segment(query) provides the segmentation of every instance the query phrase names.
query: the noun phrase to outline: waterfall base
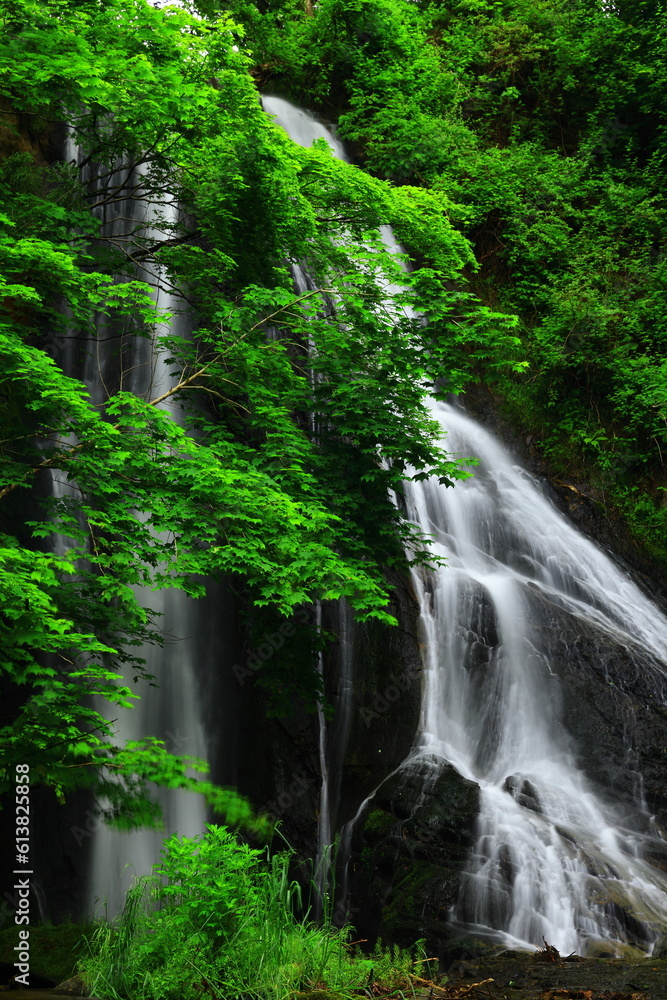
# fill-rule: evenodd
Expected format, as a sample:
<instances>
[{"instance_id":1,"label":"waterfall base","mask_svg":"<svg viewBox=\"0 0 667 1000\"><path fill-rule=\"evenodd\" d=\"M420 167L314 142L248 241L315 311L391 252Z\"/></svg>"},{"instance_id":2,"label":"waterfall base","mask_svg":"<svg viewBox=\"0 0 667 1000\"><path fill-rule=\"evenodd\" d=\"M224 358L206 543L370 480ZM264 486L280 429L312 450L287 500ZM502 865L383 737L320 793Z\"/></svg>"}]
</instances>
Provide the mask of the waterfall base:
<instances>
[{"instance_id":1,"label":"waterfall base","mask_svg":"<svg viewBox=\"0 0 667 1000\"><path fill-rule=\"evenodd\" d=\"M361 938L392 942L409 949L422 938L429 954L448 967L453 961L492 954L505 949L525 951L526 942L475 923L467 869L471 848L480 834L480 788L436 755L424 753L411 757L379 787L356 824L351 843L352 862L348 882L351 903L349 916ZM643 959L650 950L655 958L667 953L666 929L645 913L633 912L633 900L621 896L617 882L590 878L591 903L602 907L617 922L626 942L591 936L586 943L585 956ZM641 812L627 818L641 833L646 860L659 871L667 871L667 847L662 839L649 836L654 819ZM513 808L535 810L535 805L522 785L522 791L511 795ZM501 875L512 883L512 864L508 853Z\"/></svg>"},{"instance_id":2,"label":"waterfall base","mask_svg":"<svg viewBox=\"0 0 667 1000\"><path fill-rule=\"evenodd\" d=\"M473 985L482 982L487 984L479 989L490 1000L503 1000L509 996L514 1000L533 1000L537 998L585 998L589 1000L657 1000L667 995L667 964L666 960L624 958L609 960L560 956L562 960L551 960L540 954L534 956L523 953L506 953L502 955L489 955L460 959L449 967L447 988L451 988L451 996L461 995Z\"/></svg>"}]
</instances>

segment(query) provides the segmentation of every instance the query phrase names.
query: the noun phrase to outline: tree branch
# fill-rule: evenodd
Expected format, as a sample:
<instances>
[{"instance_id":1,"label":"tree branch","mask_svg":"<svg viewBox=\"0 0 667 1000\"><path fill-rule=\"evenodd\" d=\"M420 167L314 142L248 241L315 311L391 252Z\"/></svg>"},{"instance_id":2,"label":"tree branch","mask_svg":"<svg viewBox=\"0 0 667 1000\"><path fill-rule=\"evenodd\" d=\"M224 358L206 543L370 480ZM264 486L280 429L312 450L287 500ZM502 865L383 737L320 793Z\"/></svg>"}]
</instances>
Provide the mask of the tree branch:
<instances>
[{"instance_id":1,"label":"tree branch","mask_svg":"<svg viewBox=\"0 0 667 1000\"><path fill-rule=\"evenodd\" d=\"M0 490L0 500L17 488L22 485L22 481L30 475L51 467L59 460L69 458L81 451L86 446L84 441L67 450L58 452L43 461L26 472L20 482L9 484ZM217 361L221 359L222 355L217 356L186 379L179 379L178 383L160 395L148 401L148 405L157 406L185 388L192 387L196 379L208 376L208 369ZM318 288L302 295L281 307L259 321L250 328L247 333L253 332L261 326L292 307L297 303L318 294L333 293L333 289L323 288ZM232 380L218 376L220 380L234 385ZM112 425L116 430L120 430L120 423ZM247 334L243 334L238 341L242 340Z\"/></svg>"}]
</instances>

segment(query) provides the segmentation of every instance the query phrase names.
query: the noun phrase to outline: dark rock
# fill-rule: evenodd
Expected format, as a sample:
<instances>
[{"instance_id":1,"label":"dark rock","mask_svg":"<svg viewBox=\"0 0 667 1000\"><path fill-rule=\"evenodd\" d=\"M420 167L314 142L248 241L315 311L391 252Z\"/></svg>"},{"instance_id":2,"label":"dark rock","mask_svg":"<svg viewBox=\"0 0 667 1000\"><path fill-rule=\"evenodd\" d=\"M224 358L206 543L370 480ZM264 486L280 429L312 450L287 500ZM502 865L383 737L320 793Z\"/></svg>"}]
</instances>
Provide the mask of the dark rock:
<instances>
[{"instance_id":1,"label":"dark rock","mask_svg":"<svg viewBox=\"0 0 667 1000\"><path fill-rule=\"evenodd\" d=\"M418 606L409 580L397 575L392 580L394 588L391 611L399 621L399 626L390 629L373 621L355 626L354 666L354 704L347 748L343 765L342 786L345 791L340 807L338 826L353 818L364 800L406 759L412 747L419 722L423 669Z\"/></svg>"},{"instance_id":2,"label":"dark rock","mask_svg":"<svg viewBox=\"0 0 667 1000\"><path fill-rule=\"evenodd\" d=\"M562 723L573 738L582 768L608 795L625 804L628 824L641 832L658 836L667 825L667 791L663 780L667 754L664 737L667 732L667 710L659 690L661 672L648 653L613 640L610 635L590 622L575 618L536 591L531 591L531 615L540 622L543 650L561 686ZM667 851L656 842L656 855L662 868L667 862ZM647 811L641 810L640 801L646 802Z\"/></svg>"},{"instance_id":3,"label":"dark rock","mask_svg":"<svg viewBox=\"0 0 667 1000\"><path fill-rule=\"evenodd\" d=\"M80 975L75 975L58 984L55 988L55 990L60 991L74 995L88 997L89 995L82 979Z\"/></svg>"},{"instance_id":4,"label":"dark rock","mask_svg":"<svg viewBox=\"0 0 667 1000\"><path fill-rule=\"evenodd\" d=\"M417 603L407 577L394 574L389 581L392 587L392 601L388 609L401 624L391 629L376 622L357 623L352 630L352 669L353 681L348 717L344 718L340 686L342 652L340 644L333 644L324 654L325 694L334 714L326 722L331 822L334 832L354 817L363 802L409 754L418 724L421 703L422 669ZM227 778L261 810L280 820L283 835L303 859L316 857L321 785L318 715L295 702L291 713L277 718L271 715L270 701L252 676L242 688L235 773ZM341 631L338 606L333 602L323 606L323 627L335 635Z\"/></svg>"},{"instance_id":5,"label":"dark rock","mask_svg":"<svg viewBox=\"0 0 667 1000\"><path fill-rule=\"evenodd\" d=\"M503 790L507 791L520 805L537 813L541 813L541 808L537 792L532 782L524 778L520 775L511 775L506 778L503 786Z\"/></svg>"},{"instance_id":6,"label":"dark rock","mask_svg":"<svg viewBox=\"0 0 667 1000\"><path fill-rule=\"evenodd\" d=\"M443 955L452 936L448 915L459 894L460 876L472 839L472 832L479 805L479 790L476 784L461 777L451 766L434 756L420 756L410 760L396 773L383 782L373 797L365 814L359 821L353 838L350 886L355 904L355 926L364 937L394 942L410 948L416 940L424 939L431 953Z\"/></svg>"}]
</instances>

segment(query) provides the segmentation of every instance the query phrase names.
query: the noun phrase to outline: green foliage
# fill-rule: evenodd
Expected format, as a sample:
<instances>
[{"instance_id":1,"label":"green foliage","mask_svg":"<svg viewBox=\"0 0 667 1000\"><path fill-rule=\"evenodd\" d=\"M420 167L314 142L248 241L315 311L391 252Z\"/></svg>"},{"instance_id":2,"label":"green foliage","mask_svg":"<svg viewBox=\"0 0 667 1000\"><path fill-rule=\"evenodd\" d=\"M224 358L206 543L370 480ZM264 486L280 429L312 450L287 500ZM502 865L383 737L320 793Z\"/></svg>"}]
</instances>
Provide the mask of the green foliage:
<instances>
[{"instance_id":1,"label":"green foliage","mask_svg":"<svg viewBox=\"0 0 667 1000\"><path fill-rule=\"evenodd\" d=\"M634 532L664 558L667 431L665 348L665 169L667 150L663 113L667 15L661 4L594 3L566 0L324 0L312 12L282 9L281 18L290 17L290 48L281 49L279 24L268 33L269 14L263 13L262 74L309 100L319 100L338 115L341 135L351 141L363 165L381 176L444 195L449 219L473 243L478 269L469 268L470 288L489 306L521 317L517 330L529 368L520 379L503 370L495 385L560 473L584 473L629 520ZM250 48L254 45L254 21L240 10ZM488 373L493 352L477 355ZM413 234L405 232L405 245L414 252Z\"/></svg>"},{"instance_id":2,"label":"green foliage","mask_svg":"<svg viewBox=\"0 0 667 1000\"><path fill-rule=\"evenodd\" d=\"M304 909L300 887L290 876L290 852L283 852L270 857L239 842L223 828L208 826L206 835L192 840L173 837L165 842L162 859L151 876L141 879L129 890L123 912L115 925L103 925L92 938L79 967L92 994L107 1000L190 1000L205 991L213 996L284 997L306 990L332 991L347 996L365 986L377 992L401 988L411 997L423 966L405 951L376 949L371 957L354 957L348 945L348 931L336 929L327 919L317 927Z\"/></svg>"},{"instance_id":3,"label":"green foliage","mask_svg":"<svg viewBox=\"0 0 667 1000\"><path fill-rule=\"evenodd\" d=\"M662 8L549 0L323 0L316 4L233 2L230 15L211 0L192 8L154 6L142 0L0 0L2 151L0 162L0 555L2 672L13 713L0 730L5 785L14 763L24 761L61 796L82 785L98 790L116 823L157 823L148 782L198 789L230 819L251 821L246 804L196 776L203 763L173 756L157 739L118 746L112 721L134 698L132 677L143 675L146 643L160 643L158 615L137 594L174 586L197 598L211 578L224 580L275 629L314 601L346 597L359 617L391 622L384 568L429 560L428 546L389 498L410 474L451 483L462 473L441 448L423 399L428 392L462 391L471 378L492 379L561 472L583 467L656 551L664 538L667 432L663 93L667 22ZM334 159L325 144L297 148L262 113L249 67L253 58L261 76L338 115L340 130L370 173ZM320 694L313 656L324 639L303 622L298 638L260 672L280 711L293 694L311 706ZM377 228L390 223L408 252L409 275L381 243ZM299 262L309 270L308 291L297 292L289 265ZM68 135L74 140L63 162L54 162L53 150Z\"/></svg>"},{"instance_id":4,"label":"green foliage","mask_svg":"<svg viewBox=\"0 0 667 1000\"><path fill-rule=\"evenodd\" d=\"M31 952L30 959L31 973L57 985L75 975L77 963L86 946L86 937L94 932L96 928L91 924L64 923L56 925L42 924L25 928L29 931ZM17 927L14 923L0 930L0 962L12 968L16 961Z\"/></svg>"},{"instance_id":5,"label":"green foliage","mask_svg":"<svg viewBox=\"0 0 667 1000\"><path fill-rule=\"evenodd\" d=\"M388 497L411 475L436 475L448 483L463 474L443 450L423 399L436 385L459 389L480 364L517 366L513 323L459 289L458 279L474 262L468 243L450 222L458 210L442 192L392 186L334 158L325 144L298 148L263 114L250 72L243 29L210 3L202 13L135 0L0 0L2 140L0 167L0 503L4 605L0 615L1 663L14 714L0 729L4 786L16 761L31 762L36 777L62 796L79 785L94 788L117 823L156 823L157 808L146 795L149 782L200 791L231 821L252 822L245 802L197 777L203 762L170 755L156 738L119 746L113 719L134 700L133 678L144 675L146 644L161 642L158 615L141 594L174 586L197 598L212 578L233 586L244 604L285 620L315 600L347 599L358 617L391 622L384 568L429 559L428 546ZM323 5L309 28L319 40L319 79L354 55L345 49L348 26L369 34L368 59L390 50L400 57L416 96L423 67L414 18L394 36L397 11L390 3L356 9ZM268 689L312 704L320 692L313 658L301 654L262 672ZM392 223L414 253L411 274L382 245L377 228ZM308 268L310 291L297 292L289 266L298 261ZM270 23L266 11L244 9L259 32ZM53 150L68 137L66 163L53 161ZM300 44L297 30L283 36L294 54ZM310 634L301 651L316 650L322 637ZM288 5L270 14L288 20L297 12Z\"/></svg>"}]
</instances>

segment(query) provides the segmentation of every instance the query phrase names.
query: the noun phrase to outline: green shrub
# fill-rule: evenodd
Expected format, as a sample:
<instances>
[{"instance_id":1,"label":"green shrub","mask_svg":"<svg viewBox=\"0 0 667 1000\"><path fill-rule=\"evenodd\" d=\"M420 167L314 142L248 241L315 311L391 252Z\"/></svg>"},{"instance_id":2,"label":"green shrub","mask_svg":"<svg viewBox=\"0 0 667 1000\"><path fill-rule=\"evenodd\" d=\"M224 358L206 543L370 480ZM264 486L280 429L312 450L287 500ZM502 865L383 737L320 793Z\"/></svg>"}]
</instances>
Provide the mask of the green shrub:
<instances>
[{"instance_id":1,"label":"green shrub","mask_svg":"<svg viewBox=\"0 0 667 1000\"><path fill-rule=\"evenodd\" d=\"M173 837L166 840L161 860L150 876L138 879L127 895L124 909L116 923L98 928L79 967L92 995L110 1000L194 1000L203 994L223 998L286 998L299 991L327 991L342 995L373 983L383 989L395 987L412 996L413 976L420 974L421 963L406 951L377 949L368 957L354 957L348 944L348 929L336 929L326 915L323 923L315 925L304 910L300 887L290 876L291 851L268 857L261 851L249 848L224 828L209 825L206 834L192 839Z\"/></svg>"}]
</instances>

